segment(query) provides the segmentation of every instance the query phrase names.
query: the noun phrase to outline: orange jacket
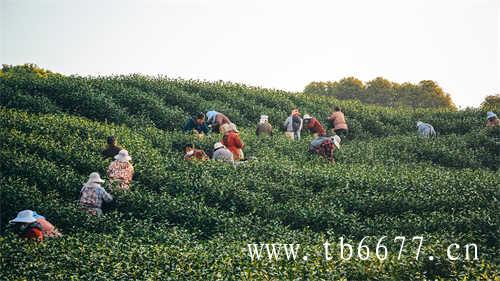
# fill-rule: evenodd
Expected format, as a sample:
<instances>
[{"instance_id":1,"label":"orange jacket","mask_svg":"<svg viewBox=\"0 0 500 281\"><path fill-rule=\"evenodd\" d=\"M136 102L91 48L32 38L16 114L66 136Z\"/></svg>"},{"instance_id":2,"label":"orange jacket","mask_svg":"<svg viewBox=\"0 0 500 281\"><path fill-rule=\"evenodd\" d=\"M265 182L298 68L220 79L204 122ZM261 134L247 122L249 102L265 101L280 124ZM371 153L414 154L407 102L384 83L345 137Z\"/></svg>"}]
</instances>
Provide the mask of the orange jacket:
<instances>
[{"instance_id":1,"label":"orange jacket","mask_svg":"<svg viewBox=\"0 0 500 281\"><path fill-rule=\"evenodd\" d=\"M234 159L235 160L240 160L240 154L238 150L243 149L244 145L239 136L240 135L233 131L230 131L223 136L222 143L233 153Z\"/></svg>"}]
</instances>

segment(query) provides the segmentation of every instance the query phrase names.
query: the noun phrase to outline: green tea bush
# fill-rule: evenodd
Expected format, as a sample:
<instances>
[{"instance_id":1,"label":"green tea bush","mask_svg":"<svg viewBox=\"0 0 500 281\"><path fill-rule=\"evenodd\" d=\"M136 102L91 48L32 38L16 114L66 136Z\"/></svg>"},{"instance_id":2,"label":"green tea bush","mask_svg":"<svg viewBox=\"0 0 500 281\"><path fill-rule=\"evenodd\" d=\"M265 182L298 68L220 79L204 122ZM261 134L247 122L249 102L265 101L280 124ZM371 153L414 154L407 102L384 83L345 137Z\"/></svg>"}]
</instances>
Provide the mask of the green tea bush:
<instances>
[{"instance_id":1,"label":"green tea bush","mask_svg":"<svg viewBox=\"0 0 500 281\"><path fill-rule=\"evenodd\" d=\"M327 98L252 87L232 83L195 81L142 76L90 77L9 74L0 78L0 176L0 280L273 280L495 280L498 276L498 201L499 129L482 130L484 113L472 110L456 112L425 110L394 110L347 101L340 102ZM179 131L189 114L211 109L222 111L239 125L249 161L236 167L215 161L195 163L182 160L184 144L190 143L209 152L222 135L212 134L201 140ZM100 154L109 135L117 136L119 144L130 151L136 171L129 192L113 191L114 201L104 206L105 215L99 218L92 217L81 211L77 204L79 192L89 173L97 170L104 178L110 160L103 160ZM294 106L325 121L334 105L343 106L351 129L350 136L335 153L336 165L308 153L307 146L312 137L304 131L302 141L289 142L280 131L280 125ZM344 262L337 259L326 261L320 255L324 240L337 241L341 234L354 244L367 235L393 237L400 235L425 237L424 253L442 255L434 262L409 256L397 261L397 247L390 250L391 258L382 262L374 258ZM62 239L47 239L41 245L18 239L13 234L7 223L22 209L33 209L44 215L65 234ZM308 261L250 261L245 244L260 242L300 243L313 254ZM449 261L442 256L448 244L455 243L477 243L480 250L480 261ZM274 137L261 139L255 136L255 125L261 113L268 113L275 128ZM415 136L415 122L419 119L434 124L440 135L434 139L423 139ZM377 239L368 241L374 247Z\"/></svg>"}]
</instances>

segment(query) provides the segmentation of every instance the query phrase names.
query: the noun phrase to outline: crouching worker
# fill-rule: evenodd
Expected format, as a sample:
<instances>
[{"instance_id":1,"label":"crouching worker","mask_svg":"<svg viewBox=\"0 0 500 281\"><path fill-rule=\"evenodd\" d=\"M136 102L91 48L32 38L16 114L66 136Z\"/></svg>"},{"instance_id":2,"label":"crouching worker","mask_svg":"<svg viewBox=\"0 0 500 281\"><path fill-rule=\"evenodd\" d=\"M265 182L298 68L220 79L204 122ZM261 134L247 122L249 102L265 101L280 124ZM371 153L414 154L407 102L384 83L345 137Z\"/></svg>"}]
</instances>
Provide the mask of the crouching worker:
<instances>
[{"instance_id":1,"label":"crouching worker","mask_svg":"<svg viewBox=\"0 0 500 281\"><path fill-rule=\"evenodd\" d=\"M494 112L487 112L487 118L486 127L493 127L500 126L500 120Z\"/></svg>"},{"instance_id":2,"label":"crouching worker","mask_svg":"<svg viewBox=\"0 0 500 281\"><path fill-rule=\"evenodd\" d=\"M127 150L122 150L114 157L116 160L112 162L108 168L107 173L111 184L118 183L117 187L121 190L129 190L129 186L132 180L134 172L134 166L129 162L133 159L129 155Z\"/></svg>"},{"instance_id":3,"label":"crouching worker","mask_svg":"<svg viewBox=\"0 0 500 281\"><path fill-rule=\"evenodd\" d=\"M188 120L184 126L184 131L188 133L193 133L199 137L200 138L202 138L209 133L209 129L205 121L205 117L204 113L198 113L196 116L192 117Z\"/></svg>"},{"instance_id":4,"label":"crouching worker","mask_svg":"<svg viewBox=\"0 0 500 281\"><path fill-rule=\"evenodd\" d=\"M228 124L224 124L221 128L221 132L224 134L221 143L227 147L232 153L235 161L239 161L244 159L244 154L243 152L244 144L239 135L239 131L237 129L236 125L232 123Z\"/></svg>"},{"instance_id":5,"label":"crouching worker","mask_svg":"<svg viewBox=\"0 0 500 281\"><path fill-rule=\"evenodd\" d=\"M44 237L42 225L38 222L34 215L34 212L30 210L23 210L18 213L16 218L8 222L14 225L14 230L18 235L19 237L23 238L27 238L34 239L39 242L42 242Z\"/></svg>"},{"instance_id":6,"label":"crouching worker","mask_svg":"<svg viewBox=\"0 0 500 281\"><path fill-rule=\"evenodd\" d=\"M105 150L103 152L102 150L102 155L103 159L107 159L109 158L113 159L122 149L121 147L116 144L116 138L113 136L109 136L107 139L107 146Z\"/></svg>"},{"instance_id":7,"label":"crouching worker","mask_svg":"<svg viewBox=\"0 0 500 281\"><path fill-rule=\"evenodd\" d=\"M206 114L208 123L214 133L219 133L222 126L222 125L231 123L230 119L225 115L219 112L215 111L208 111Z\"/></svg>"},{"instance_id":8,"label":"crouching worker","mask_svg":"<svg viewBox=\"0 0 500 281\"><path fill-rule=\"evenodd\" d=\"M261 114L259 124L258 122L256 130L256 134L258 137L265 136L272 136L272 127L268 120L268 116L266 115L262 115Z\"/></svg>"},{"instance_id":9,"label":"crouching worker","mask_svg":"<svg viewBox=\"0 0 500 281\"><path fill-rule=\"evenodd\" d=\"M334 163L335 163L334 158L334 152L335 148L340 149L340 145L341 139L338 135L337 135L330 137L326 136L322 136L317 138L312 141L311 142L309 146L309 152L312 153L316 153L324 157L330 161Z\"/></svg>"},{"instance_id":10,"label":"crouching worker","mask_svg":"<svg viewBox=\"0 0 500 281\"><path fill-rule=\"evenodd\" d=\"M323 126L317 119L313 117L308 114L305 114L303 119L306 124L306 128L308 129L310 133L312 133L314 138L318 138L317 137L326 135L326 132Z\"/></svg>"},{"instance_id":11,"label":"crouching worker","mask_svg":"<svg viewBox=\"0 0 500 281\"><path fill-rule=\"evenodd\" d=\"M197 160L204 161L209 160L209 158L204 151L199 149L195 149L193 145L191 144L187 144L186 146L185 144L184 151L185 151L184 160Z\"/></svg>"},{"instance_id":12,"label":"crouching worker","mask_svg":"<svg viewBox=\"0 0 500 281\"><path fill-rule=\"evenodd\" d=\"M436 133L432 125L419 121L417 123L417 128L419 136L426 138L435 137L436 135Z\"/></svg>"},{"instance_id":13,"label":"crouching worker","mask_svg":"<svg viewBox=\"0 0 500 281\"><path fill-rule=\"evenodd\" d=\"M104 183L104 180L102 180L97 172L92 172L89 176L88 180L81 189L79 203L81 208L90 214L100 216L102 215L102 211L101 207L103 202L110 203L114 198L108 193L105 190L100 184Z\"/></svg>"},{"instance_id":14,"label":"crouching worker","mask_svg":"<svg viewBox=\"0 0 500 281\"><path fill-rule=\"evenodd\" d=\"M52 224L48 221L47 221L45 217L41 215L34 211L33 210L33 215L38 223L42 226L42 230L43 234L44 237L53 238L61 237L62 235L60 231Z\"/></svg>"},{"instance_id":15,"label":"crouching worker","mask_svg":"<svg viewBox=\"0 0 500 281\"><path fill-rule=\"evenodd\" d=\"M214 144L213 160L215 160L225 162L234 165L234 160L233 153L228 149L227 149L225 145L220 142L218 142Z\"/></svg>"}]
</instances>

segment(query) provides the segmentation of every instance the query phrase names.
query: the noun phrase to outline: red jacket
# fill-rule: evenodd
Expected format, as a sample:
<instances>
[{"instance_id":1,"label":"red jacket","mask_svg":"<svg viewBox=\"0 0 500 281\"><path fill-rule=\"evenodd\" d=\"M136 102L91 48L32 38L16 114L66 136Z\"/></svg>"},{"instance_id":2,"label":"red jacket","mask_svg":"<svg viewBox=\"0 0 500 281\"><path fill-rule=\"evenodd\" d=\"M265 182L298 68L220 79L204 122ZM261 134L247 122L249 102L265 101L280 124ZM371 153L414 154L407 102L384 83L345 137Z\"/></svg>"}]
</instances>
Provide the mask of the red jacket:
<instances>
[{"instance_id":1,"label":"red jacket","mask_svg":"<svg viewBox=\"0 0 500 281\"><path fill-rule=\"evenodd\" d=\"M326 133L324 128L320 122L315 118L311 118L307 125L307 130L308 128L311 133L316 133L321 136L325 135Z\"/></svg>"},{"instance_id":2,"label":"red jacket","mask_svg":"<svg viewBox=\"0 0 500 281\"><path fill-rule=\"evenodd\" d=\"M43 242L43 234L42 230L36 227L29 227L29 229L23 234L21 235L20 233L20 237L25 238L29 238L34 239L40 242Z\"/></svg>"},{"instance_id":3,"label":"red jacket","mask_svg":"<svg viewBox=\"0 0 500 281\"><path fill-rule=\"evenodd\" d=\"M240 155L239 150L243 149L244 145L239 136L240 135L233 131L230 131L223 136L222 143L233 153L234 159L235 160L240 160Z\"/></svg>"}]
</instances>

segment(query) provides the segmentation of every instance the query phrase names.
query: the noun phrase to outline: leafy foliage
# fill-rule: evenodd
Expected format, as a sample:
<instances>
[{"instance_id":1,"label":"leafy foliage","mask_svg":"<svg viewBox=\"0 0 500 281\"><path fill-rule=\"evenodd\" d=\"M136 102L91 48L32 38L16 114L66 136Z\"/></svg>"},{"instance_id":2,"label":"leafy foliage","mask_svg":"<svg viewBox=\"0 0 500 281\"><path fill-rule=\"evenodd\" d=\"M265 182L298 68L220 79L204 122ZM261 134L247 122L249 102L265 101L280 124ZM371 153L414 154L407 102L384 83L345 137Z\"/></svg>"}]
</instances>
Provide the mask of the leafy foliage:
<instances>
[{"instance_id":1,"label":"leafy foliage","mask_svg":"<svg viewBox=\"0 0 500 281\"><path fill-rule=\"evenodd\" d=\"M341 102L322 97L249 87L232 83L177 80L139 75L92 78L14 74L0 79L1 106L0 111L0 230L0 280L200 280L280 280L287 279L322 280L338 279L351 280L495 279L498 275L498 185L499 145L500 129L482 129L484 113L473 109L465 111L391 109L346 101ZM261 113L269 113L272 123L279 124L295 106L324 120L335 103L344 107L352 133L336 154L337 164L333 165L306 152L311 136L305 135L302 141L290 142L279 133L268 139L255 138L253 125ZM256 158L236 168L220 162L195 163L182 161L181 145L190 142L208 151L221 136L212 135L200 140L177 130L191 112L219 109L240 125L246 155ZM97 171L104 175L108 163L100 157L107 135L117 135L120 144L131 153L136 172L130 192L114 192L115 202L105 206L105 215L100 218L90 217L78 209L76 202L82 184L90 172ZM427 254L442 254L435 264L409 256L398 259L341 262L338 258L328 262L320 255L324 240L337 241L342 234L354 242L367 235L408 236L423 235L426 241L423 251ZM38 244L18 239L8 229L7 222L21 209L33 209L44 215L64 233L64 237ZM307 261L251 261L245 249L246 243L261 242L299 243L314 255ZM449 261L442 255L452 242L479 244L481 262ZM434 125L440 134L439 138L427 140L413 136L415 119L424 119Z\"/></svg>"}]
</instances>

